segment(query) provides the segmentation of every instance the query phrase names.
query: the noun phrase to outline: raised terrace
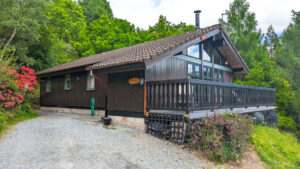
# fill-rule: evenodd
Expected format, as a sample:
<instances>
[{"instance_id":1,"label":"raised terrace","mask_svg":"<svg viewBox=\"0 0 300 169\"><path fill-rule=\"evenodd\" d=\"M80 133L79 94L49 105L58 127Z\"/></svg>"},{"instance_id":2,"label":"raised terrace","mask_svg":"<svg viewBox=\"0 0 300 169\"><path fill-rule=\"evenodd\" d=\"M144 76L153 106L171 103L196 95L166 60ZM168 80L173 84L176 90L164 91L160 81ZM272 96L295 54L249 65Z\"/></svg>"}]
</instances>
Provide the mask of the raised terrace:
<instances>
[{"instance_id":1,"label":"raised terrace","mask_svg":"<svg viewBox=\"0 0 300 169\"><path fill-rule=\"evenodd\" d=\"M247 113L259 111L266 111L273 110L276 104L275 95L275 89L242 85L235 84L194 79L186 79L182 80L151 81L147 83L147 108L150 113L166 113L189 114L191 119L206 117L204 116L210 115L215 112L224 113L226 112Z\"/></svg>"}]
</instances>

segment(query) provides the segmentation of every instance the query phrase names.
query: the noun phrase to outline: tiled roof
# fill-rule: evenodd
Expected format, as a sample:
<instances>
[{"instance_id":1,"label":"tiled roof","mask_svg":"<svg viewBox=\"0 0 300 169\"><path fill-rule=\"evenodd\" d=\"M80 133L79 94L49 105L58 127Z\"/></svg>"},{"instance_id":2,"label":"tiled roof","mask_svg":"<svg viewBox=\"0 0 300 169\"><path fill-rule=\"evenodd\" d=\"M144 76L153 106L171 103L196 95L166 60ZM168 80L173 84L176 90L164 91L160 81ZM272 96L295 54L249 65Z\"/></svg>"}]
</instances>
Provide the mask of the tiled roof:
<instances>
[{"instance_id":1,"label":"tiled roof","mask_svg":"<svg viewBox=\"0 0 300 169\"><path fill-rule=\"evenodd\" d=\"M212 31L218 28L222 29L221 25L217 24L212 26L189 32L169 37L157 40L135 45L127 47L106 52L86 57L80 58L70 62L53 67L36 73L38 75L55 72L78 67L86 66L86 69L98 69L128 64L133 63L143 62L147 59L152 59L178 47L183 44L200 37L200 36Z\"/></svg>"}]
</instances>

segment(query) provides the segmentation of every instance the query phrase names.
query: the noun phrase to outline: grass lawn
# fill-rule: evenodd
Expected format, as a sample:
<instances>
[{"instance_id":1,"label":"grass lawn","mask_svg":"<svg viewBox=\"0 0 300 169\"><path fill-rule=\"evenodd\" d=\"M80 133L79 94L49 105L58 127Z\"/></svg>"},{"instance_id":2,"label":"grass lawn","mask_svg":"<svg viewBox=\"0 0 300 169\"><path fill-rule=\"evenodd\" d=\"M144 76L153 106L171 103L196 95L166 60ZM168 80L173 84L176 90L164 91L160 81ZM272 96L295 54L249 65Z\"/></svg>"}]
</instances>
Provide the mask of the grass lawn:
<instances>
[{"instance_id":1,"label":"grass lawn","mask_svg":"<svg viewBox=\"0 0 300 169\"><path fill-rule=\"evenodd\" d=\"M1 111L0 109L0 138L6 130L13 125L21 121L37 117L38 115L37 113L33 111L29 112L25 112L20 110L16 110L6 111L4 112L3 108Z\"/></svg>"},{"instance_id":2,"label":"grass lawn","mask_svg":"<svg viewBox=\"0 0 300 169\"><path fill-rule=\"evenodd\" d=\"M271 168L291 168L295 169L300 168L300 144L297 140L295 136L289 133L284 132L277 130L279 129L263 126L257 125L253 127L253 132L251 136L253 145L255 146L262 161L266 162Z\"/></svg>"}]
</instances>

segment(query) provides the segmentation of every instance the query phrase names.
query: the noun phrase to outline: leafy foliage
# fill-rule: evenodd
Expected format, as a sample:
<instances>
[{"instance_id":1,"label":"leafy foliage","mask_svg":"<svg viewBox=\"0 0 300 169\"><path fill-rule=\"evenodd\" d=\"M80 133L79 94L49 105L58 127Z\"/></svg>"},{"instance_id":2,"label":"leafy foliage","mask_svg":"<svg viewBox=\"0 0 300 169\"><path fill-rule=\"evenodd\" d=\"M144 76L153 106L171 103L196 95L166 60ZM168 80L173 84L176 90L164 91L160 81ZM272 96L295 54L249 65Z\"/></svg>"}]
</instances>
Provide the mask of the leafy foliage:
<instances>
[{"instance_id":1,"label":"leafy foliage","mask_svg":"<svg viewBox=\"0 0 300 169\"><path fill-rule=\"evenodd\" d=\"M299 39L300 35L300 12L292 11L292 21L288 27L286 29L283 34L280 38L280 47L277 48L274 53L274 59L279 66L287 71L286 75L288 75L288 80L290 83L295 96L293 100L292 106L289 108L289 112L287 112L287 115L293 118L296 123L298 131L300 131L300 78L299 74L300 70L300 43Z\"/></svg>"},{"instance_id":2,"label":"leafy foliage","mask_svg":"<svg viewBox=\"0 0 300 169\"><path fill-rule=\"evenodd\" d=\"M224 29L245 61L250 68L255 67L256 63L263 60L264 58L268 57L267 51L262 44L261 40L263 36L260 30L257 32L257 22L255 18L255 13L249 11L249 7L250 7L249 3L245 0L234 0L230 5L228 10L226 10L227 16L227 22L219 18L219 22L223 25Z\"/></svg>"},{"instance_id":3,"label":"leafy foliage","mask_svg":"<svg viewBox=\"0 0 300 169\"><path fill-rule=\"evenodd\" d=\"M18 56L18 61L26 64L31 65L35 63L35 61L28 53L30 46L35 44L39 42L42 37L39 31L40 25L46 24L46 17L43 12L47 4L46 0L25 0L21 1L17 0L4 0L0 2L0 49L2 49L2 53L0 55L0 61L4 56L8 56L4 54L11 51L16 55Z\"/></svg>"},{"instance_id":4,"label":"leafy foliage","mask_svg":"<svg viewBox=\"0 0 300 169\"><path fill-rule=\"evenodd\" d=\"M292 117L294 121L299 122L300 113L299 109L300 99L297 101L300 96L297 91L300 85L300 78L299 81L299 85L295 85L298 81L297 73L300 70L299 63L291 53L297 53L300 45L297 38L300 34L296 25L300 23L299 19L296 18L300 16L297 12L293 12L293 22L285 32L284 37L278 37L272 26L269 27L266 36L262 35L260 30L257 30L257 23L254 13L249 11L250 4L245 0L234 0L230 5L229 10L226 11L228 15L226 22L220 18L219 22L223 24L225 30L228 34L241 55L251 69L249 74L245 76L240 76L236 77L235 83L254 86L259 86L276 88L276 102L278 107L278 111L281 112L281 116ZM298 128L300 129L300 124Z\"/></svg>"},{"instance_id":5,"label":"leafy foliage","mask_svg":"<svg viewBox=\"0 0 300 169\"><path fill-rule=\"evenodd\" d=\"M57 37L65 42L69 42L78 40L79 32L86 30L85 16L83 15L83 11L81 7L77 5L75 1L69 0L53 0L53 3L48 4L48 10L47 8L46 13L48 17L48 24L47 24L50 31Z\"/></svg>"},{"instance_id":6,"label":"leafy foliage","mask_svg":"<svg viewBox=\"0 0 300 169\"><path fill-rule=\"evenodd\" d=\"M215 115L211 117L206 117L205 119L199 120L193 123L191 127L191 141L189 144L190 147L196 150L202 150L206 156L210 159L214 161L221 162L226 162L238 159L240 160L250 141L251 125L252 121L250 117L246 116L238 115L233 113L231 114L219 115Z\"/></svg>"},{"instance_id":7,"label":"leafy foliage","mask_svg":"<svg viewBox=\"0 0 300 169\"><path fill-rule=\"evenodd\" d=\"M94 48L95 53L101 53L107 51L124 47L129 46L136 44L135 38L136 34L134 25L133 25L125 20L115 18L111 20L107 16L103 15L99 18L99 19L90 23L88 27L88 36L90 40L92 45L90 47Z\"/></svg>"},{"instance_id":8,"label":"leafy foliage","mask_svg":"<svg viewBox=\"0 0 300 169\"><path fill-rule=\"evenodd\" d=\"M111 19L113 18L113 14L111 9L110 6L109 2L106 0L79 0L78 2L81 7L82 7L84 11L84 15L86 16L87 23L89 23L91 22L99 19L101 15L104 15Z\"/></svg>"},{"instance_id":9,"label":"leafy foliage","mask_svg":"<svg viewBox=\"0 0 300 169\"><path fill-rule=\"evenodd\" d=\"M284 130L289 131L295 132L296 130L296 125L293 119L289 117L281 116L279 116L279 123L276 125L280 128Z\"/></svg>"}]
</instances>

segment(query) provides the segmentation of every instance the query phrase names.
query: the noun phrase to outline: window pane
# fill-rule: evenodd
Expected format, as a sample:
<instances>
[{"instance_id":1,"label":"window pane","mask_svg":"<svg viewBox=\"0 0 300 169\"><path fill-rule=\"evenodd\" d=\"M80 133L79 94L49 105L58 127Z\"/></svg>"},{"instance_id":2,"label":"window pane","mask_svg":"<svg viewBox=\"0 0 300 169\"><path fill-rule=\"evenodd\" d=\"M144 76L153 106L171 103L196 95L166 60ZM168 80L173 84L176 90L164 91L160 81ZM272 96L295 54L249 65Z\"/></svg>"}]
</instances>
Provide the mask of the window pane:
<instances>
[{"instance_id":1,"label":"window pane","mask_svg":"<svg viewBox=\"0 0 300 169\"><path fill-rule=\"evenodd\" d=\"M209 53L208 43L204 43L203 45L202 43L202 52L203 60L211 62L211 56L209 55L210 51Z\"/></svg>"},{"instance_id":2,"label":"window pane","mask_svg":"<svg viewBox=\"0 0 300 169\"><path fill-rule=\"evenodd\" d=\"M191 75L193 74L193 65L192 64L188 64L188 74Z\"/></svg>"},{"instance_id":3,"label":"window pane","mask_svg":"<svg viewBox=\"0 0 300 169\"><path fill-rule=\"evenodd\" d=\"M199 45L198 44L193 46L192 46L188 48L187 49L187 55L197 58L199 58Z\"/></svg>"},{"instance_id":4,"label":"window pane","mask_svg":"<svg viewBox=\"0 0 300 169\"><path fill-rule=\"evenodd\" d=\"M90 75L89 73L87 80L87 89L95 89L95 77Z\"/></svg>"},{"instance_id":5,"label":"window pane","mask_svg":"<svg viewBox=\"0 0 300 169\"><path fill-rule=\"evenodd\" d=\"M200 66L199 65L195 65L195 76L199 76L200 78Z\"/></svg>"},{"instance_id":6,"label":"window pane","mask_svg":"<svg viewBox=\"0 0 300 169\"><path fill-rule=\"evenodd\" d=\"M211 79L212 75L211 74L211 68L207 68L207 78L210 79Z\"/></svg>"},{"instance_id":7,"label":"window pane","mask_svg":"<svg viewBox=\"0 0 300 169\"><path fill-rule=\"evenodd\" d=\"M203 71L205 79L207 76L207 67L203 67Z\"/></svg>"},{"instance_id":8,"label":"window pane","mask_svg":"<svg viewBox=\"0 0 300 169\"><path fill-rule=\"evenodd\" d=\"M64 88L66 90L71 89L71 76L70 75L66 75L65 79Z\"/></svg>"},{"instance_id":9,"label":"window pane","mask_svg":"<svg viewBox=\"0 0 300 169\"><path fill-rule=\"evenodd\" d=\"M219 79L223 81L224 79L224 71L223 70L219 70Z\"/></svg>"},{"instance_id":10,"label":"window pane","mask_svg":"<svg viewBox=\"0 0 300 169\"><path fill-rule=\"evenodd\" d=\"M214 79L217 80L218 78L218 69L215 69L214 72Z\"/></svg>"},{"instance_id":11,"label":"window pane","mask_svg":"<svg viewBox=\"0 0 300 169\"><path fill-rule=\"evenodd\" d=\"M51 92L51 80L49 79L47 79L46 84L46 92Z\"/></svg>"},{"instance_id":12,"label":"window pane","mask_svg":"<svg viewBox=\"0 0 300 169\"><path fill-rule=\"evenodd\" d=\"M95 76L91 77L91 81L90 88L93 89L95 88L95 77L93 77Z\"/></svg>"},{"instance_id":13,"label":"window pane","mask_svg":"<svg viewBox=\"0 0 300 169\"><path fill-rule=\"evenodd\" d=\"M221 64L221 57L219 53L215 48L213 52L214 54L214 63L217 64Z\"/></svg>"}]
</instances>

